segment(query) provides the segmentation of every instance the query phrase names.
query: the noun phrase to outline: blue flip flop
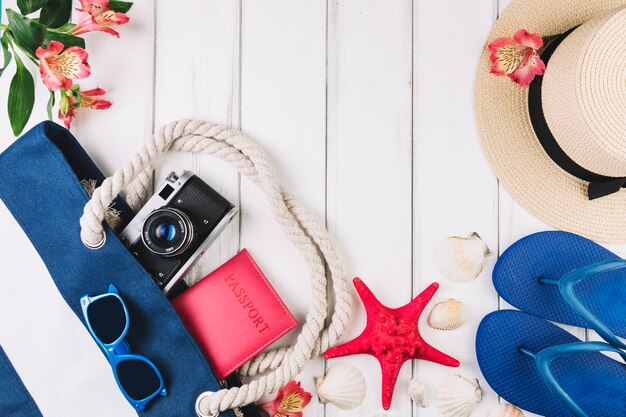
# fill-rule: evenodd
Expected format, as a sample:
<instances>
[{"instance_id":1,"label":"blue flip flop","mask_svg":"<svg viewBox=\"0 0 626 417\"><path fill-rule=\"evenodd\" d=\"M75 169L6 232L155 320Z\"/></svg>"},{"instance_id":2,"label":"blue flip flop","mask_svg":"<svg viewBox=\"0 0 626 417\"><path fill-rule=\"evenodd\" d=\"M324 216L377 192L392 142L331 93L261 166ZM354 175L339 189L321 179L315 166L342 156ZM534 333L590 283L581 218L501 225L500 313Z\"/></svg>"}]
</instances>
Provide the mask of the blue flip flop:
<instances>
[{"instance_id":1,"label":"blue flip flop","mask_svg":"<svg viewBox=\"0 0 626 417\"><path fill-rule=\"evenodd\" d=\"M483 375L488 383L501 397L522 409L548 417L563 417L572 415L578 417L622 417L626 415L626 365L599 353L604 351L617 353L626 358L626 353L615 347L603 342L583 342L557 326L530 314L511 310L492 312L482 320L477 331L476 344L477 359Z\"/></svg>"},{"instance_id":2,"label":"blue flip flop","mask_svg":"<svg viewBox=\"0 0 626 417\"><path fill-rule=\"evenodd\" d=\"M493 274L493 283L500 296L518 309L555 322L594 329L608 342L626 350L626 345L614 336L626 337L626 260L622 260L615 254L590 240L571 233L551 231L533 234L521 239L508 248L497 261Z\"/></svg>"}]
</instances>

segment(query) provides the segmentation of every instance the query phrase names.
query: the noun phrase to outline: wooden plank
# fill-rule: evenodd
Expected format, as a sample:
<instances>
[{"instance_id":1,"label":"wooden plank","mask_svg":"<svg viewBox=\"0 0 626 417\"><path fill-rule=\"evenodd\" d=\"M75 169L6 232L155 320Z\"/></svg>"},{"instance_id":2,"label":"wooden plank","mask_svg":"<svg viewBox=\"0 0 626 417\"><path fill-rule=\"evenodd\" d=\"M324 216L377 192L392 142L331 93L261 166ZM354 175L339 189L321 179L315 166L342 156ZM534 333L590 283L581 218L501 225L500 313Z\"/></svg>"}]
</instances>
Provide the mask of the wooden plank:
<instances>
[{"instance_id":1,"label":"wooden plank","mask_svg":"<svg viewBox=\"0 0 626 417\"><path fill-rule=\"evenodd\" d=\"M89 110L79 110L78 118L74 121L72 130L94 160L106 174L110 174L124 165L140 148L152 132L153 118L154 26L154 2L136 2L128 13L130 19L129 23L116 29L121 34L119 39L101 32L94 32L85 35L91 68L91 76L79 83L84 90L99 86L107 91L107 96L113 104L111 108L103 111Z\"/></svg>"},{"instance_id":2,"label":"wooden plank","mask_svg":"<svg viewBox=\"0 0 626 417\"><path fill-rule=\"evenodd\" d=\"M162 1L157 3L156 62L155 128L174 120L184 118L202 119L237 127L239 126L240 92L240 1L224 2L216 0L186 0L177 2ZM159 185L170 171L190 170L200 177L234 204L239 206L239 174L225 163L211 156L177 152L165 156L157 168L155 186ZM231 224L210 247L188 276L188 283L194 283L234 255L239 250L239 220L237 216ZM186 27L184 39L180 38L182 21Z\"/></svg>"},{"instance_id":3,"label":"wooden plank","mask_svg":"<svg viewBox=\"0 0 626 417\"><path fill-rule=\"evenodd\" d=\"M286 0L274 0L264 2L244 1L242 15L242 97L241 120L242 129L259 143L268 153L282 185L304 203L323 221L325 212L325 61L325 42L326 8L323 2L296 3ZM310 282L306 268L297 250L286 238L272 216L264 198L250 181L242 178L241 187L242 221L241 226L241 246L248 248L299 322L303 322L310 307ZM318 360L308 366L298 378L309 392L314 392L312 376L323 373L323 362ZM324 408L315 401L305 409L305 416L321 415ZM298 329L279 341L281 345L294 342Z\"/></svg>"},{"instance_id":4,"label":"wooden plank","mask_svg":"<svg viewBox=\"0 0 626 417\"><path fill-rule=\"evenodd\" d=\"M392 307L400 307L411 300L411 207L411 155L412 1L404 1L330 2L328 16L328 215L330 231L337 239L347 263L349 273L360 276L383 303ZM381 370L375 358L364 354L329 361L352 363L364 373L367 381L367 395L362 405L351 411L342 411L331 405L327 407L327 416L371 416L382 411L381 396ZM390 416L408 416L412 411L406 388L411 374L411 364L405 364L398 378ZM351 322L342 340L347 341L358 335L364 327L365 315L360 301L355 301Z\"/></svg>"},{"instance_id":5,"label":"wooden plank","mask_svg":"<svg viewBox=\"0 0 626 417\"><path fill-rule=\"evenodd\" d=\"M543 230L552 230L550 227L529 213L516 202L511 197L501 184L499 184L499 240L500 244L498 256L512 244L521 238L535 232ZM511 0L495 0L498 15L508 6ZM499 300L499 309L512 309L513 307L500 297ZM525 411L525 415L534 416L538 415ZM584 338L584 332L576 335ZM499 402L506 402L501 397Z\"/></svg>"},{"instance_id":6,"label":"wooden plank","mask_svg":"<svg viewBox=\"0 0 626 417\"><path fill-rule=\"evenodd\" d=\"M433 397L437 384L448 374L460 374L468 378L479 378L485 397L472 414L485 415L490 406L499 400L484 381L477 364L474 345L477 326L484 315L498 308L498 299L490 279L495 256L488 258L482 274L472 283L454 283L440 276L433 263L434 247L441 239L453 235L465 235L476 231L493 251L498 249L498 204L497 183L482 156L475 128L473 108L473 82L476 65L483 44L493 21L493 4L491 0L483 0L466 3L447 0L437 2L417 0L414 24L414 212L414 296L434 280L442 285L427 308L420 324L424 339L436 347L461 361L460 369L449 368L429 362L416 361L415 375L428 386L431 397L428 407L414 409L414 416L440 416ZM427 317L434 304L454 297L463 303L466 313L466 323L457 330L443 331L430 328L427 323Z\"/></svg>"}]
</instances>

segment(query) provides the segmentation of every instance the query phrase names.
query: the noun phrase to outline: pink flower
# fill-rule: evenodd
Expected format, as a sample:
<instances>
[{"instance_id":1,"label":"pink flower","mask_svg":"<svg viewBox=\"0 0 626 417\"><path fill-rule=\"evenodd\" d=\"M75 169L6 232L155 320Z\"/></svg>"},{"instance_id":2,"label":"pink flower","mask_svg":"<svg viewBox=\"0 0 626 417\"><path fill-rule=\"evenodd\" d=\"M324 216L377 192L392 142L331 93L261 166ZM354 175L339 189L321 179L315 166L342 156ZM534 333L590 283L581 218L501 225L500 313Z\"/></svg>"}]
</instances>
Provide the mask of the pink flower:
<instances>
[{"instance_id":1,"label":"pink flower","mask_svg":"<svg viewBox=\"0 0 626 417\"><path fill-rule=\"evenodd\" d=\"M100 98L106 93L104 89L98 88L80 92L80 96L81 98L80 102L79 107L83 108L102 109L109 109L112 103L107 100Z\"/></svg>"},{"instance_id":2,"label":"pink flower","mask_svg":"<svg viewBox=\"0 0 626 417\"><path fill-rule=\"evenodd\" d=\"M96 21L102 26L122 25L127 23L129 21L129 17L123 13L112 11L114 10L107 10L95 16Z\"/></svg>"},{"instance_id":3,"label":"pink flower","mask_svg":"<svg viewBox=\"0 0 626 417\"><path fill-rule=\"evenodd\" d=\"M69 89L72 87L72 80L87 78L90 74L90 67L87 62L88 54L84 49L74 46L63 50L63 44L57 41L50 41L47 48L38 47L35 52L40 61L39 65L40 69L40 74L44 83L50 90L54 91L60 88Z\"/></svg>"},{"instance_id":4,"label":"pink flower","mask_svg":"<svg viewBox=\"0 0 626 417\"><path fill-rule=\"evenodd\" d=\"M260 406L262 410L266 412L271 417L302 417L302 410L311 400L311 394L302 389L300 383L293 380L279 390L276 398L273 402L266 403Z\"/></svg>"},{"instance_id":5,"label":"pink flower","mask_svg":"<svg viewBox=\"0 0 626 417\"><path fill-rule=\"evenodd\" d=\"M72 119L76 117L76 108L72 107L70 107L67 112L66 114L63 114L59 108L58 117L61 121L62 121L68 130L71 126Z\"/></svg>"},{"instance_id":6,"label":"pink flower","mask_svg":"<svg viewBox=\"0 0 626 417\"><path fill-rule=\"evenodd\" d=\"M69 33L76 35L94 31L103 31L119 38L119 33L108 26L127 24L129 20L128 16L122 13L116 12L108 8L109 0L81 0L81 8L77 9L80 13L79 21L76 25Z\"/></svg>"},{"instance_id":7,"label":"pink flower","mask_svg":"<svg viewBox=\"0 0 626 417\"><path fill-rule=\"evenodd\" d=\"M536 76L544 73L545 69L545 65L536 51L543 46L543 38L538 34L531 34L523 29L519 29L515 34L513 39L509 38L499 38L487 45L490 52L491 69L491 73L500 76L506 75L520 86L528 86Z\"/></svg>"},{"instance_id":8,"label":"pink flower","mask_svg":"<svg viewBox=\"0 0 626 417\"><path fill-rule=\"evenodd\" d=\"M80 10L85 11L91 15L96 16L106 10L109 10L108 5L110 0L80 0L81 6Z\"/></svg>"},{"instance_id":9,"label":"pink flower","mask_svg":"<svg viewBox=\"0 0 626 417\"><path fill-rule=\"evenodd\" d=\"M58 115L59 119L63 121L66 127L69 129L71 125L72 120L76 117L78 108L107 109L111 106L111 102L102 98L106 92L103 89L99 88L83 91L79 91L79 86L75 85L69 90L63 90L62 89ZM80 100L77 100L76 95L78 94Z\"/></svg>"}]
</instances>

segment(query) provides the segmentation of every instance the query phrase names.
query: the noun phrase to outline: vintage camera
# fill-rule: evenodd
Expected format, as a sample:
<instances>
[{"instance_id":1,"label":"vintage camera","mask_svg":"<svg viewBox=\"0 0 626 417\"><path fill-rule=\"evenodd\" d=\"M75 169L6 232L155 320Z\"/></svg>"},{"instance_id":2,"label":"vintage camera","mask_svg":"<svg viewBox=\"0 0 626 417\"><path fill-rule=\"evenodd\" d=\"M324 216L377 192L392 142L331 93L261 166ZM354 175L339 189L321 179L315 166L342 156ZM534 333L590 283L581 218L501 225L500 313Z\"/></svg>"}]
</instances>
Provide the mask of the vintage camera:
<instances>
[{"instance_id":1,"label":"vintage camera","mask_svg":"<svg viewBox=\"0 0 626 417\"><path fill-rule=\"evenodd\" d=\"M209 245L234 217L237 211L233 205L198 177L189 171L184 171L180 177L173 172L169 174L165 182L146 203L124 230L120 234L120 238L166 294L180 281Z\"/></svg>"}]
</instances>

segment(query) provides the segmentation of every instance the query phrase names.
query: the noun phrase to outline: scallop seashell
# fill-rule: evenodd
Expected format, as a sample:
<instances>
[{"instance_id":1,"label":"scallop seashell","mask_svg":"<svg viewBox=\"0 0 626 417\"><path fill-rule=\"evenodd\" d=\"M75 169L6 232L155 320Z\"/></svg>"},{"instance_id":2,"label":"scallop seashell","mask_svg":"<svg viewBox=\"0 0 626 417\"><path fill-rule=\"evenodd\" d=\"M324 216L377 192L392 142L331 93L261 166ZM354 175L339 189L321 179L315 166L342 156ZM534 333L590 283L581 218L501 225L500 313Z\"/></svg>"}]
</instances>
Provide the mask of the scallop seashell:
<instances>
[{"instance_id":1,"label":"scallop seashell","mask_svg":"<svg viewBox=\"0 0 626 417\"><path fill-rule=\"evenodd\" d=\"M437 244L434 254L434 262L436 267L441 274L448 279L455 282L468 282L474 280L482 271L484 258L490 254L490 250L478 234L473 233L466 237L453 236L442 240Z\"/></svg>"},{"instance_id":2,"label":"scallop seashell","mask_svg":"<svg viewBox=\"0 0 626 417\"><path fill-rule=\"evenodd\" d=\"M487 417L525 417L522 411L517 407L507 403L505 404L497 404L492 406L487 415Z\"/></svg>"},{"instance_id":3,"label":"scallop seashell","mask_svg":"<svg viewBox=\"0 0 626 417\"><path fill-rule=\"evenodd\" d=\"M408 391L410 398L414 402L416 406L423 408L427 406L427 392L425 384L419 380L415 378L411 378L409 382Z\"/></svg>"},{"instance_id":4,"label":"scallop seashell","mask_svg":"<svg viewBox=\"0 0 626 417\"><path fill-rule=\"evenodd\" d=\"M431 327L441 330L453 330L458 328L463 324L465 317L465 311L462 303L451 297L448 301L442 302L436 304L431 311L428 318L428 322Z\"/></svg>"},{"instance_id":5,"label":"scallop seashell","mask_svg":"<svg viewBox=\"0 0 626 417\"><path fill-rule=\"evenodd\" d=\"M483 394L477 379L470 380L458 374L453 374L444 378L438 385L435 394L435 398L438 409L442 413L444 417L468 417L473 409L482 399Z\"/></svg>"},{"instance_id":6,"label":"scallop seashell","mask_svg":"<svg viewBox=\"0 0 626 417\"><path fill-rule=\"evenodd\" d=\"M324 377L316 377L315 381L317 392L320 402L325 403L331 403L344 410L349 410L354 408L361 404L365 396L366 390L366 384L363 374L355 367L346 363L338 363L331 366L327 371Z\"/></svg>"}]
</instances>

